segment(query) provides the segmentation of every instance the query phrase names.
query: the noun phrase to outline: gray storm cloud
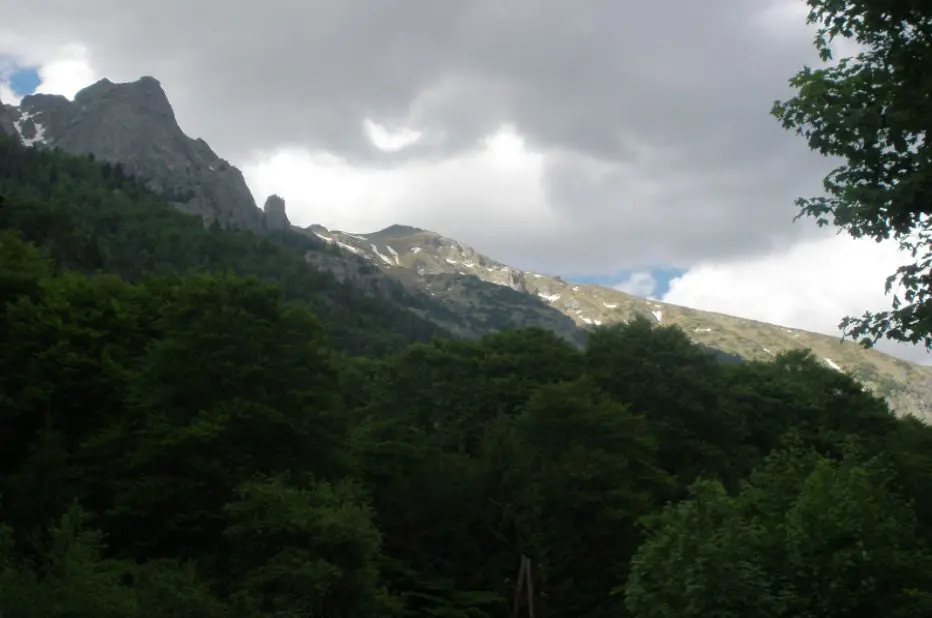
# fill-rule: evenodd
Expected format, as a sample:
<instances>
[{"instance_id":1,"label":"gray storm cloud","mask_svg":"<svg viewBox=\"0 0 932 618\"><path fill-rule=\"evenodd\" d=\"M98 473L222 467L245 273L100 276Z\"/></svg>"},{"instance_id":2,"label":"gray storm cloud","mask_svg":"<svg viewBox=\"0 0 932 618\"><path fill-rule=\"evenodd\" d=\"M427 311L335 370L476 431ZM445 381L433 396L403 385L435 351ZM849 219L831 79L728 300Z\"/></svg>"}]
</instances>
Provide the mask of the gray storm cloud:
<instances>
[{"instance_id":1,"label":"gray storm cloud","mask_svg":"<svg viewBox=\"0 0 932 618\"><path fill-rule=\"evenodd\" d=\"M330 152L358 166L383 168L455 156L506 122L516 127L530 147L546 154L545 185L551 210L562 224L515 242L513 230L483 229L483 247L506 258L520 248L531 262L552 270L597 272L660 263L684 267L699 259L736 256L790 243L815 231L812 225L792 223L794 197L817 190L825 166L767 115L772 101L786 94L789 75L815 58L802 19L780 22L764 0L638 2L615 0L474 0L407 0L395 4L373 0L268 0L262 3L195 0L126 1L112 0L32 0L7 7L5 17L29 41L44 45L82 42L96 71L115 80L132 80L143 74L157 75L169 94L184 129L208 140L214 148L237 163L256 151L289 146ZM400 153L377 152L360 129L366 119L420 130L424 139ZM469 207L451 202L433 208Z\"/></svg>"}]
</instances>

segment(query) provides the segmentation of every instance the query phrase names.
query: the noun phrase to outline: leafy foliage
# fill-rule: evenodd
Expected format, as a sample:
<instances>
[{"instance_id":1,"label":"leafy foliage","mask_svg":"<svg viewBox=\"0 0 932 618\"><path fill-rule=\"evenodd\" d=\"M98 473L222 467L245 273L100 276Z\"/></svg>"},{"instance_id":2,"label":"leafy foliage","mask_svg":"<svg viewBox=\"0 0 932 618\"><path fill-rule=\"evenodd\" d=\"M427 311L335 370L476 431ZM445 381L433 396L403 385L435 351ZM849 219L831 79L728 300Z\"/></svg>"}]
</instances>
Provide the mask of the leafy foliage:
<instances>
[{"instance_id":1,"label":"leafy foliage","mask_svg":"<svg viewBox=\"0 0 932 618\"><path fill-rule=\"evenodd\" d=\"M908 505L891 491L891 473L878 458L864 459L852 448L841 461L833 461L798 447L773 453L736 496L730 496L717 481L700 481L692 486L692 499L666 509L652 521L654 533L633 558L633 573L627 584L627 605L636 617L734 616L739 617L829 615L842 617L871 615L926 616L932 607L930 557L916 533L915 519Z\"/></svg>"},{"instance_id":2,"label":"leafy foliage","mask_svg":"<svg viewBox=\"0 0 932 618\"><path fill-rule=\"evenodd\" d=\"M901 267L887 279L886 291L899 290L893 297L893 311L866 313L859 319L846 317L839 326L868 346L882 337L932 346L932 292L929 205L932 176L929 136L932 103L927 95L932 84L932 11L924 4L910 0L807 0L810 10L807 23L820 25L814 44L823 62L832 59L831 43L841 38L857 43L862 51L821 69L804 68L789 81L797 91L796 97L774 104L773 113L784 127L804 136L812 150L844 161L824 178L826 196L797 199L801 216L813 216L821 227L832 223L855 238L868 237L878 241L894 238L916 261Z\"/></svg>"}]
</instances>

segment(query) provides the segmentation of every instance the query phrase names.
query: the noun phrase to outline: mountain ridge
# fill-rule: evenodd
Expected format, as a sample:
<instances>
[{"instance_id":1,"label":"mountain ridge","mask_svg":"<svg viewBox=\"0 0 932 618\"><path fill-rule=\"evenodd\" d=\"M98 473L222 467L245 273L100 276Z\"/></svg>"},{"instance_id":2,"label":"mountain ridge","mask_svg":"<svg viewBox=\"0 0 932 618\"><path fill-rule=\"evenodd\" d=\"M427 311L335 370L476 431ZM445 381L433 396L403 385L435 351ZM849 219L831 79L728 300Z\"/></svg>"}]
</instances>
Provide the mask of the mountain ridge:
<instances>
[{"instance_id":1,"label":"mountain ridge","mask_svg":"<svg viewBox=\"0 0 932 618\"><path fill-rule=\"evenodd\" d=\"M315 234L326 242L362 257L392 276L403 279L407 270L422 276L455 275L475 278L539 298L571 319L581 329L627 322L638 315L658 325L679 325L696 343L752 361L766 361L781 353L808 347L830 368L849 372L887 401L898 412L929 418L932 407L932 368L912 363L838 337L721 313L700 310L636 296L605 286L564 281L561 277L510 267L455 240L411 226L396 224L372 233L358 234L312 226ZM400 229L413 229L418 231L406 236L393 232Z\"/></svg>"},{"instance_id":2,"label":"mountain ridge","mask_svg":"<svg viewBox=\"0 0 932 618\"><path fill-rule=\"evenodd\" d=\"M151 190L166 197L182 211L201 216L207 226L215 223L222 228L250 229L260 231L266 228L263 212L258 208L240 170L217 155L203 139L189 137L178 125L171 104L159 81L150 76L143 76L134 82L116 83L104 78L79 91L71 101L62 95L32 94L24 97L18 106L5 106L7 119L4 131L10 134L10 128L26 145L54 147L74 155L93 155L99 159L121 165L123 171L140 179Z\"/></svg>"},{"instance_id":3,"label":"mountain ridge","mask_svg":"<svg viewBox=\"0 0 932 618\"><path fill-rule=\"evenodd\" d=\"M826 335L640 298L604 286L568 282L559 277L515 268L487 256L458 241L416 226L397 224L366 234L330 230L318 224L300 228L289 223L284 198L271 194L260 210L239 169L217 155L203 139L188 137L177 124L169 99L156 78L145 76L134 82L116 83L103 79L77 93L72 102L62 96L39 94L25 96L19 106L0 104L0 131L13 136L28 147L60 149L69 154L95 157L115 165L116 172L133 176L183 212L200 217L205 227L244 229L263 234L278 234L283 243L303 242L305 261L369 295L387 300L437 324L456 337L476 337L499 330L529 326L544 327L576 345L583 345L588 329L629 321L637 315L659 325L677 325L703 347L750 361L764 361L789 350L808 347L829 367L849 372L887 401L896 412L932 419L932 370Z\"/></svg>"},{"instance_id":4,"label":"mountain ridge","mask_svg":"<svg viewBox=\"0 0 932 618\"><path fill-rule=\"evenodd\" d=\"M223 229L244 229L263 234L286 233L291 229L283 197L271 194L260 211L239 169L217 155L203 139L191 139L179 127L167 96L157 79L145 75L134 82L115 83L105 78L79 91L72 102L60 95L35 94L24 97L19 106L2 105L6 120L0 128L27 146L39 148L58 148L68 154L93 157L117 165L118 171L139 179L146 187L186 213L200 217L205 227L217 226ZM305 251L306 260L318 268L332 272L339 280L367 293L397 304L402 301L406 308L458 336L477 337L494 330L539 324L578 344L581 338L572 322L533 299L503 293L481 281L441 276L428 283L407 281L401 294L398 280L350 256L319 251ZM411 233L412 227L395 229L396 233ZM492 306L482 301L489 296L496 297Z\"/></svg>"}]
</instances>

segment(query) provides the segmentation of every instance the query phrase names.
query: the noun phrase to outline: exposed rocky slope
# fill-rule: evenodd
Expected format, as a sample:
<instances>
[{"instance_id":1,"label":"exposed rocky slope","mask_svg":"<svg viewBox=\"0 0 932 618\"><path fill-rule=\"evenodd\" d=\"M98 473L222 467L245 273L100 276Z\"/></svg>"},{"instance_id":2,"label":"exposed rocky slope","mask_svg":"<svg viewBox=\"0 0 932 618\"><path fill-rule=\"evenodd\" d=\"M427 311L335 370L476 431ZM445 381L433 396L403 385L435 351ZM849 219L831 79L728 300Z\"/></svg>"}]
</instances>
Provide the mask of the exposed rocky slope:
<instances>
[{"instance_id":1,"label":"exposed rocky slope","mask_svg":"<svg viewBox=\"0 0 932 618\"><path fill-rule=\"evenodd\" d=\"M184 211L201 216L207 226L215 222L222 228L265 229L264 213L259 210L241 172L214 153L204 140L187 137L177 124L173 110L159 82L151 77L144 77L134 82L117 84L104 79L78 92L72 102L62 96L38 94L24 97L18 108L5 106L7 122L0 115L0 123L10 132L10 124L26 145L57 147L70 154L92 154L99 159L121 164L124 171L146 182L149 188L166 197Z\"/></svg>"},{"instance_id":2,"label":"exposed rocky slope","mask_svg":"<svg viewBox=\"0 0 932 618\"><path fill-rule=\"evenodd\" d=\"M359 246L334 240L324 227L313 226L303 231L306 235L331 247L331 251L307 252L306 259L318 267L332 271L340 278L375 294L392 297L391 283L400 283L407 293L423 301L411 309L461 336L472 337L497 330L526 326L542 326L575 343L583 343L586 334L570 318L541 299L524 293L520 290L499 285L472 275L449 271L423 272L390 263L392 258L380 253L379 247L386 251L392 250L383 240L407 228L391 228L367 236L339 233Z\"/></svg>"},{"instance_id":3,"label":"exposed rocky slope","mask_svg":"<svg viewBox=\"0 0 932 618\"><path fill-rule=\"evenodd\" d=\"M457 294L436 284L440 280L477 279L543 302L583 328L627 321L635 315L641 315L658 324L679 325L698 343L751 360L765 360L785 351L808 347L829 367L849 372L887 400L896 411L932 419L932 368L912 364L874 350L866 350L855 344L838 338L720 314L687 308L633 296L607 287L567 282L558 277L522 271L493 260L458 242L435 233L411 227L393 226L373 234L351 234L313 226L307 230L331 244L367 260L408 285L417 281L433 294L448 295L454 304ZM506 312L508 307L496 305L496 295L485 293L480 304L475 299L459 311Z\"/></svg>"},{"instance_id":4,"label":"exposed rocky slope","mask_svg":"<svg viewBox=\"0 0 932 618\"><path fill-rule=\"evenodd\" d=\"M270 195L267 199L264 205L263 210L265 217L265 224L267 229L271 231L280 230L286 230L292 228L286 213L286 207L284 199L277 195Z\"/></svg>"}]
</instances>

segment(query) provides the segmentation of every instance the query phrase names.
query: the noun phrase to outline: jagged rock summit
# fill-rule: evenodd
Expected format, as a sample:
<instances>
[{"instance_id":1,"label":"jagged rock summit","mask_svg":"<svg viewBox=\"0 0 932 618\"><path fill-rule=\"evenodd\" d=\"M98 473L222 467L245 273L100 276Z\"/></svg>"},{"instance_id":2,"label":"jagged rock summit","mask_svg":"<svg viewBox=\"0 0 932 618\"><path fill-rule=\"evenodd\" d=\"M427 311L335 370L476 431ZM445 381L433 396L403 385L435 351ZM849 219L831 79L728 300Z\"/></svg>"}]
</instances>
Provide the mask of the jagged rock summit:
<instances>
[{"instance_id":1,"label":"jagged rock summit","mask_svg":"<svg viewBox=\"0 0 932 618\"><path fill-rule=\"evenodd\" d=\"M11 122L6 122L0 111L0 129L9 132L9 124L26 145L57 147L71 154L92 154L98 159L121 164L123 170L145 182L150 189L163 195L183 211L201 216L206 226L215 223L224 228L236 228L260 231L266 229L265 215L257 206L241 172L216 154L203 139L191 139L180 128L169 100L159 81L148 75L134 82L117 83L104 79L78 92L72 102L60 95L35 94L24 97L18 108L3 107Z\"/></svg>"},{"instance_id":2,"label":"jagged rock summit","mask_svg":"<svg viewBox=\"0 0 932 618\"><path fill-rule=\"evenodd\" d=\"M458 274L473 275L484 281L504 286L520 292L528 292L524 273L487 257L457 241L433 232L406 225L395 224L376 232L364 234L352 234L335 230L331 231L321 226L313 226L307 229L320 239L367 258L383 267L410 269L421 275Z\"/></svg>"},{"instance_id":3,"label":"jagged rock summit","mask_svg":"<svg viewBox=\"0 0 932 618\"><path fill-rule=\"evenodd\" d=\"M292 228L286 212L286 207L284 199L277 195L273 194L268 197L263 208L265 219L266 228L271 231L285 230Z\"/></svg>"}]
</instances>

